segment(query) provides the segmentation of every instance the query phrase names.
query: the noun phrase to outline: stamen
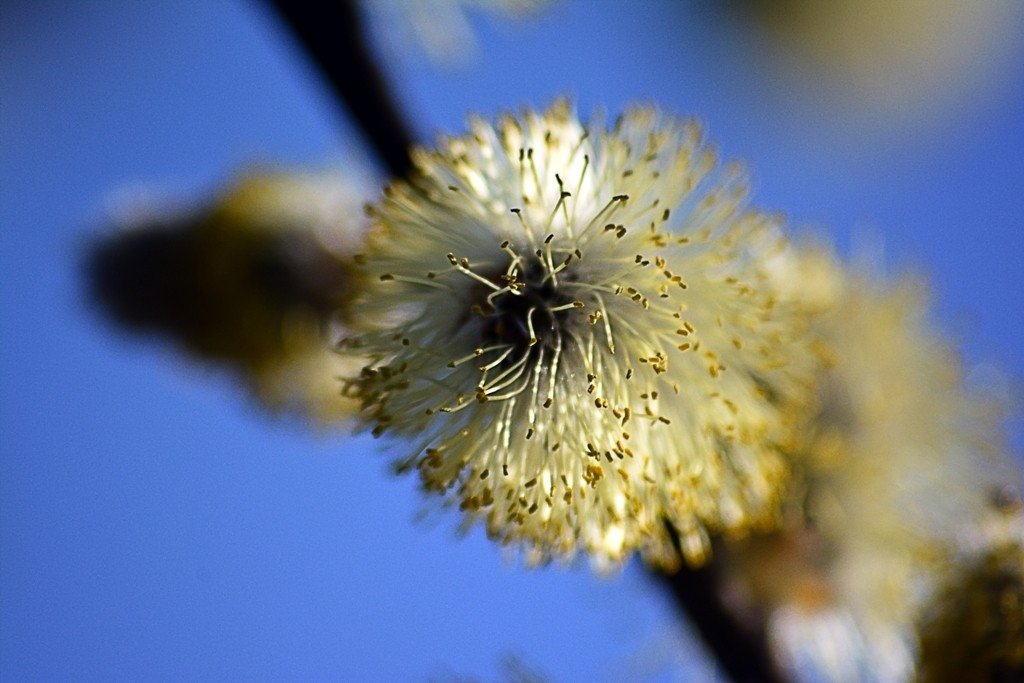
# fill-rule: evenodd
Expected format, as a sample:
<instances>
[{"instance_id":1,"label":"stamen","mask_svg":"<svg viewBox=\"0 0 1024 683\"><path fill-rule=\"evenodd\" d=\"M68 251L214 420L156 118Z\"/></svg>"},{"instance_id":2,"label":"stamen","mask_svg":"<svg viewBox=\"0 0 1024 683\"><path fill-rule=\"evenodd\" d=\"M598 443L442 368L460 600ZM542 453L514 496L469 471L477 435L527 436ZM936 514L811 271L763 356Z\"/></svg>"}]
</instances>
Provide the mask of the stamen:
<instances>
[{"instance_id":1,"label":"stamen","mask_svg":"<svg viewBox=\"0 0 1024 683\"><path fill-rule=\"evenodd\" d=\"M529 338L529 346L532 346L536 344L538 340L533 327L532 318L533 315L536 310L536 307L531 307L527 314L527 326L530 337Z\"/></svg>"},{"instance_id":2,"label":"stamen","mask_svg":"<svg viewBox=\"0 0 1024 683\"><path fill-rule=\"evenodd\" d=\"M486 365L480 367L481 372L487 371L501 364L514 350L513 346L509 345L504 352L497 357L497 358ZM490 347L496 349L501 347Z\"/></svg>"},{"instance_id":3,"label":"stamen","mask_svg":"<svg viewBox=\"0 0 1024 683\"><path fill-rule=\"evenodd\" d=\"M504 345L497 345L488 347L475 349L473 353L456 360L449 362L448 366L453 368L464 363L479 357L491 351L504 348Z\"/></svg>"},{"instance_id":4,"label":"stamen","mask_svg":"<svg viewBox=\"0 0 1024 683\"><path fill-rule=\"evenodd\" d=\"M534 160L534 149L530 147L527 151L527 157L534 182L536 188L536 192L538 200L542 200L543 196L543 190L541 184L540 179Z\"/></svg>"},{"instance_id":5,"label":"stamen","mask_svg":"<svg viewBox=\"0 0 1024 683\"><path fill-rule=\"evenodd\" d=\"M427 286L439 289L453 291L456 289L449 283L443 282L439 282L433 279L391 274L386 274L386 278L383 274L380 279L383 281L394 281Z\"/></svg>"},{"instance_id":6,"label":"stamen","mask_svg":"<svg viewBox=\"0 0 1024 683\"><path fill-rule=\"evenodd\" d=\"M580 301L574 301L567 304L562 305L554 307L548 309L551 313L577 308L581 308L585 306L584 302Z\"/></svg>"},{"instance_id":7,"label":"stamen","mask_svg":"<svg viewBox=\"0 0 1024 683\"><path fill-rule=\"evenodd\" d=\"M549 384L544 407L550 407L553 403L560 358L562 350L562 337L561 333L556 331L555 340L555 346L551 361L551 365L549 371Z\"/></svg>"},{"instance_id":8,"label":"stamen","mask_svg":"<svg viewBox=\"0 0 1024 683\"><path fill-rule=\"evenodd\" d=\"M502 288L471 270L468 266L468 260L464 259L460 263L452 253L448 253L448 260L453 264L454 269L489 287L494 290L501 292Z\"/></svg>"},{"instance_id":9,"label":"stamen","mask_svg":"<svg viewBox=\"0 0 1024 683\"><path fill-rule=\"evenodd\" d=\"M535 237L534 232L528 224L520 208L511 208L510 211L516 215L532 247L535 243Z\"/></svg>"},{"instance_id":10,"label":"stamen","mask_svg":"<svg viewBox=\"0 0 1024 683\"><path fill-rule=\"evenodd\" d=\"M550 232L544 241L544 264L548 271L545 280L549 278L551 279L553 286L557 287L558 285L551 247L551 243L554 238L554 234Z\"/></svg>"},{"instance_id":11,"label":"stamen","mask_svg":"<svg viewBox=\"0 0 1024 683\"><path fill-rule=\"evenodd\" d=\"M608 349L613 355L615 351L615 346L607 310L602 297L596 294L593 296L598 303L600 315L600 319L603 324Z\"/></svg>"},{"instance_id":12,"label":"stamen","mask_svg":"<svg viewBox=\"0 0 1024 683\"><path fill-rule=\"evenodd\" d=\"M579 197L585 177L589 167L590 159L589 154L584 154L584 164L579 177L574 195L574 196ZM576 216L576 208L579 204L578 200L574 202L572 215L572 219L569 223L571 224L575 222ZM583 141L587 136L586 133L581 139L579 144L582 145Z\"/></svg>"},{"instance_id":13,"label":"stamen","mask_svg":"<svg viewBox=\"0 0 1024 683\"><path fill-rule=\"evenodd\" d=\"M588 223L582 231L580 236L582 237L592 229L596 224L605 222L607 216L609 216L628 199L628 195L615 195Z\"/></svg>"}]
</instances>

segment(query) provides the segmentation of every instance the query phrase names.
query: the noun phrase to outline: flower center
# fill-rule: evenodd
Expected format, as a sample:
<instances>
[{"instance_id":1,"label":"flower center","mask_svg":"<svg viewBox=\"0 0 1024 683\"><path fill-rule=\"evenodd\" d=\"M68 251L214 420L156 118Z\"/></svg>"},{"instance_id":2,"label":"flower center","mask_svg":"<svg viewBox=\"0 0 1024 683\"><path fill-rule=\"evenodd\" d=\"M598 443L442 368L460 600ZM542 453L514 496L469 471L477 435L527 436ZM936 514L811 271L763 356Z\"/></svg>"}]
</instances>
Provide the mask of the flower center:
<instances>
[{"instance_id":1,"label":"flower center","mask_svg":"<svg viewBox=\"0 0 1024 683\"><path fill-rule=\"evenodd\" d=\"M483 310L488 313L484 322L481 341L483 345L507 344L523 351L536 344L546 347L553 346L556 334L575 306L565 287L559 287L540 258L531 258L517 276L517 288L490 299L490 312L484 304ZM568 272L563 278L572 279Z\"/></svg>"}]
</instances>

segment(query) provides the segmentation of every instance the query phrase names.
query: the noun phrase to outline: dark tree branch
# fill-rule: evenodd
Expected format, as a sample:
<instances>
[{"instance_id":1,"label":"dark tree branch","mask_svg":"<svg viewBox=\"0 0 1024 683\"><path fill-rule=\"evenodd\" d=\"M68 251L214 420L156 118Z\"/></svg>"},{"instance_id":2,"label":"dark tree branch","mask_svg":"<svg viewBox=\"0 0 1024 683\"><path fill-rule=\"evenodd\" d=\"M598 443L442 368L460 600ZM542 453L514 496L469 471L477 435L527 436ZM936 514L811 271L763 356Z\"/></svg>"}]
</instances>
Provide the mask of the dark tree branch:
<instances>
[{"instance_id":1,"label":"dark tree branch","mask_svg":"<svg viewBox=\"0 0 1024 683\"><path fill-rule=\"evenodd\" d=\"M730 679L739 683L784 683L785 679L777 669L770 651L762 624L755 626L741 621L723 601L721 582L713 560L697 569L684 565L678 573L657 575L657 580L667 588L683 613L689 620L710 652ZM673 540L678 537L672 532Z\"/></svg>"},{"instance_id":2,"label":"dark tree branch","mask_svg":"<svg viewBox=\"0 0 1024 683\"><path fill-rule=\"evenodd\" d=\"M409 153L412 139L400 115L383 78L372 57L364 35L363 23L354 2L350 0L269 0L286 21L336 93L361 127L390 174L397 177L406 175L412 168Z\"/></svg>"}]
</instances>

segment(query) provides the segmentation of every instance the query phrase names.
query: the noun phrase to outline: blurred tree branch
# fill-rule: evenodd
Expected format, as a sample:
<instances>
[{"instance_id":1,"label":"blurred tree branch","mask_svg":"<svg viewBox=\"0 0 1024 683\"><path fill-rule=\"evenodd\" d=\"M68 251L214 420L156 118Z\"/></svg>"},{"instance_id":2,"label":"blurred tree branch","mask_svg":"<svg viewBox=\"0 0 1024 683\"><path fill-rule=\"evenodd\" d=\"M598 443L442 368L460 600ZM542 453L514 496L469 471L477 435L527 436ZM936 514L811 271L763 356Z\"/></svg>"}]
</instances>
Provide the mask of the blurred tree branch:
<instances>
[{"instance_id":1,"label":"blurred tree branch","mask_svg":"<svg viewBox=\"0 0 1024 683\"><path fill-rule=\"evenodd\" d=\"M694 568L685 565L675 574L656 574L655 578L667 588L678 606L700 636L704 644L724 672L736 683L781 683L785 680L777 669L768 645L766 632L760 619L752 619L747 622L742 621L723 603L723 593L719 575L714 558L702 567ZM678 536L670 527L670 531L678 549Z\"/></svg>"},{"instance_id":2,"label":"blurred tree branch","mask_svg":"<svg viewBox=\"0 0 1024 683\"><path fill-rule=\"evenodd\" d=\"M322 74L362 129L391 176L398 177L406 175L412 168L409 152L412 140L383 77L372 56L364 34L363 20L353 0L336 0L332 2L319 2L315 0L269 0L288 24Z\"/></svg>"}]
</instances>

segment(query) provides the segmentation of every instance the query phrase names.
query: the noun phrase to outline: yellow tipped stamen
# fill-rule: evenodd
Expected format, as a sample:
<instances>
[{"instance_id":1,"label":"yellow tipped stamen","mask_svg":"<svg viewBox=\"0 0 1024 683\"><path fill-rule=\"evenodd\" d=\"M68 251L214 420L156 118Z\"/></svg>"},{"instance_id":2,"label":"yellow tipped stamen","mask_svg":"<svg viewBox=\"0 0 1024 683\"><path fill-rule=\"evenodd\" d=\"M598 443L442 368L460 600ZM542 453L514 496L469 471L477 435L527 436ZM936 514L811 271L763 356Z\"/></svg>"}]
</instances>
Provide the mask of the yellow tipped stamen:
<instances>
[{"instance_id":1,"label":"yellow tipped stamen","mask_svg":"<svg viewBox=\"0 0 1024 683\"><path fill-rule=\"evenodd\" d=\"M528 312L526 318L527 327L529 334L529 345L532 346L536 344L538 340L534 329L532 319L533 315L536 310L536 307L531 307Z\"/></svg>"}]
</instances>

